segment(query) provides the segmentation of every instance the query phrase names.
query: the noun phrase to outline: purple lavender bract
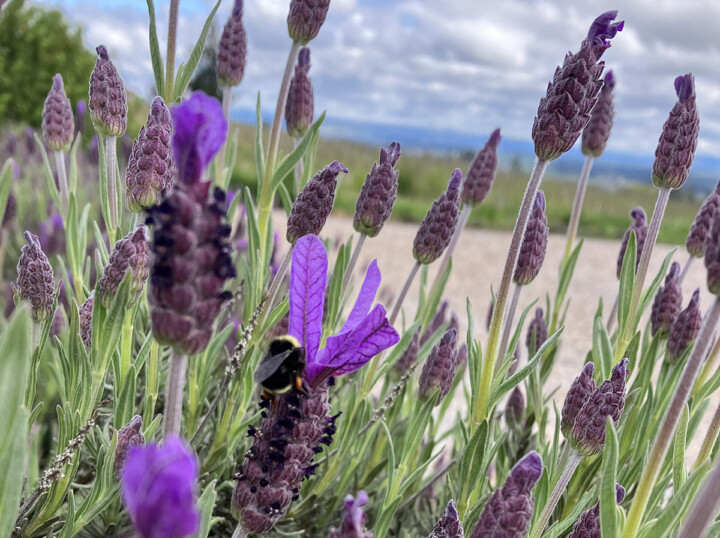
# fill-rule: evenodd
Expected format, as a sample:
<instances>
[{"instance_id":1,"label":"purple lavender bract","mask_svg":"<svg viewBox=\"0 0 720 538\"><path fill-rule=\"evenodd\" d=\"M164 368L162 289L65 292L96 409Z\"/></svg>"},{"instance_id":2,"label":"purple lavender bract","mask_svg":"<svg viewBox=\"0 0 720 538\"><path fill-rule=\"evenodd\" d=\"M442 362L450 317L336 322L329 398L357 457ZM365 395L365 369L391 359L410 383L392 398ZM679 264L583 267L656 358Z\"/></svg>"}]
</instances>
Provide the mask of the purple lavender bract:
<instances>
[{"instance_id":1,"label":"purple lavender bract","mask_svg":"<svg viewBox=\"0 0 720 538\"><path fill-rule=\"evenodd\" d=\"M117 241L106 265L104 272L97 285L99 301L105 308L109 307L127 271L131 271L130 290L130 301L133 305L139 298L148 275L148 259L149 249L147 235L147 230L143 225L123 238Z\"/></svg>"},{"instance_id":2,"label":"purple lavender bract","mask_svg":"<svg viewBox=\"0 0 720 538\"><path fill-rule=\"evenodd\" d=\"M310 48L304 47L299 51L297 64L289 87L285 112L286 125L289 136L296 138L302 137L313 122L314 112L314 95L312 83L308 75L310 67Z\"/></svg>"},{"instance_id":3,"label":"purple lavender bract","mask_svg":"<svg viewBox=\"0 0 720 538\"><path fill-rule=\"evenodd\" d=\"M454 169L448 183L447 190L434 202L421 223L415 237L413 251L414 258L421 264L428 265L440 257L450 242L456 227L459 214L460 192L462 173L459 169Z\"/></svg>"},{"instance_id":4,"label":"purple lavender bract","mask_svg":"<svg viewBox=\"0 0 720 538\"><path fill-rule=\"evenodd\" d=\"M720 181L704 201L697 214L692 224L686 240L686 249L691 256L698 258L702 258L705 252L706 245L709 239L714 216L720 205Z\"/></svg>"},{"instance_id":5,"label":"purple lavender bract","mask_svg":"<svg viewBox=\"0 0 720 538\"><path fill-rule=\"evenodd\" d=\"M92 120L99 134L108 137L118 137L125 133L127 126L127 98L124 84L112 62L105 46L101 45L96 48L98 57L90 79L89 94L89 105Z\"/></svg>"},{"instance_id":6,"label":"purple lavender bract","mask_svg":"<svg viewBox=\"0 0 720 538\"><path fill-rule=\"evenodd\" d=\"M365 530L365 522L367 517L363 511L362 507L368 503L369 499L367 493L361 490L355 499L352 495L347 495L344 500L343 513L340 529L330 528L329 538L373 538L373 533Z\"/></svg>"},{"instance_id":7,"label":"purple lavender bract","mask_svg":"<svg viewBox=\"0 0 720 538\"><path fill-rule=\"evenodd\" d=\"M379 162L374 164L362 187L356 203L353 225L355 230L370 237L376 237L390 216L395 202L398 185L399 173L395 168L401 154L401 145L397 142L392 142L387 149L381 147Z\"/></svg>"},{"instance_id":8,"label":"purple lavender bract","mask_svg":"<svg viewBox=\"0 0 720 538\"><path fill-rule=\"evenodd\" d=\"M614 114L613 92L616 82L612 70L605 74L603 85L598 97L598 100L592 111L590 119L582 133L582 144L581 148L584 155L591 156L597 158L601 156L604 151L610 136L613 124Z\"/></svg>"},{"instance_id":9,"label":"purple lavender bract","mask_svg":"<svg viewBox=\"0 0 720 538\"><path fill-rule=\"evenodd\" d=\"M141 431L143 424L141 416L135 415L129 423L118 430L118 441L115 454L115 460L114 467L116 476L120 479L130 451L133 447L145 444L145 439Z\"/></svg>"},{"instance_id":10,"label":"purple lavender bract","mask_svg":"<svg viewBox=\"0 0 720 538\"><path fill-rule=\"evenodd\" d=\"M42 116L42 131L45 142L52 151L66 151L72 142L74 133L74 120L72 106L64 91L62 75L56 74L53 78L52 88L48 94L43 107Z\"/></svg>"},{"instance_id":11,"label":"purple lavender bract","mask_svg":"<svg viewBox=\"0 0 720 538\"><path fill-rule=\"evenodd\" d=\"M55 284L53 271L49 261L41 247L38 237L28 231L23 233L27 244L22 247L17 267L17 285L20 299L30 302L33 320L37 322L42 321L53 315L53 306L55 298Z\"/></svg>"},{"instance_id":12,"label":"purple lavender bract","mask_svg":"<svg viewBox=\"0 0 720 538\"><path fill-rule=\"evenodd\" d=\"M549 232L545 213L546 203L543 191L538 190L529 218L518 257L513 279L516 284L523 286L532 282L540 271L545 257Z\"/></svg>"},{"instance_id":13,"label":"purple lavender bract","mask_svg":"<svg viewBox=\"0 0 720 538\"><path fill-rule=\"evenodd\" d=\"M477 523L470 534L470 538L524 538L529 530L529 525L532 518L534 503L531 492L541 475L543 466L541 457L536 452L532 451L519 461L510 472L503 487L495 491L485 506Z\"/></svg>"},{"instance_id":14,"label":"purple lavender bract","mask_svg":"<svg viewBox=\"0 0 720 538\"><path fill-rule=\"evenodd\" d=\"M464 536L463 526L456 508L456 504L454 500L450 500L447 505L441 517L436 524L432 532L427 538L463 538Z\"/></svg>"},{"instance_id":15,"label":"purple lavender bract","mask_svg":"<svg viewBox=\"0 0 720 538\"><path fill-rule=\"evenodd\" d=\"M667 336L676 317L681 308L682 298L682 292L679 284L680 266L677 262L673 262L666 276L664 285L660 287L654 299L651 312L651 334L661 337Z\"/></svg>"},{"instance_id":16,"label":"purple lavender bract","mask_svg":"<svg viewBox=\"0 0 720 538\"><path fill-rule=\"evenodd\" d=\"M178 437L171 437L165 441L163 445L151 444L132 448L129 453L122 474L122 497L135 528L142 538L184 538L197 533L200 521L196 492L198 476L198 463L196 457Z\"/></svg>"},{"instance_id":17,"label":"purple lavender bract","mask_svg":"<svg viewBox=\"0 0 720 538\"><path fill-rule=\"evenodd\" d=\"M316 37L326 18L329 8L330 0L291 0L287 21L289 37L301 45L305 45L310 41Z\"/></svg>"},{"instance_id":18,"label":"purple lavender bract","mask_svg":"<svg viewBox=\"0 0 720 538\"><path fill-rule=\"evenodd\" d=\"M652 175L653 182L656 186L677 189L681 187L686 181L693 162L698 140L699 128L699 117L697 109L693 74L686 74L675 79L675 87L678 99L665 123L656 149Z\"/></svg>"},{"instance_id":19,"label":"purple lavender bract","mask_svg":"<svg viewBox=\"0 0 720 538\"><path fill-rule=\"evenodd\" d=\"M219 84L226 87L238 86L242 81L246 65L247 47L247 35L242 21L243 7L243 0L235 0L231 14L224 27L218 47L217 58L217 75Z\"/></svg>"},{"instance_id":20,"label":"purple lavender bract","mask_svg":"<svg viewBox=\"0 0 720 538\"><path fill-rule=\"evenodd\" d=\"M666 356L667 362L675 362L685 351L691 347L698 335L702 324L702 317L699 306L699 289L696 289L691 298L687 307L678 314L671 326L668 337Z\"/></svg>"},{"instance_id":21,"label":"purple lavender bract","mask_svg":"<svg viewBox=\"0 0 720 538\"><path fill-rule=\"evenodd\" d=\"M492 133L484 146L476 155L469 166L465 180L462 187L461 200L464 204L477 205L481 203L488 194L494 180L497 169L497 149L501 138L500 129L495 129Z\"/></svg>"},{"instance_id":22,"label":"purple lavender bract","mask_svg":"<svg viewBox=\"0 0 720 538\"><path fill-rule=\"evenodd\" d=\"M594 364L590 361L584 367L580 375L572 383L564 401L561 416L561 431L566 438L569 438L577 416L592 394L597 389L593 378L594 368Z\"/></svg>"},{"instance_id":23,"label":"purple lavender bract","mask_svg":"<svg viewBox=\"0 0 720 538\"><path fill-rule=\"evenodd\" d=\"M636 259L635 270L637 271L646 238L648 231L646 214L641 207L636 207L630 212L630 216L634 221L624 234L621 243L621 245L616 265L616 275L619 279L631 231L635 233L636 243Z\"/></svg>"},{"instance_id":24,"label":"purple lavender bract","mask_svg":"<svg viewBox=\"0 0 720 538\"><path fill-rule=\"evenodd\" d=\"M441 340L432 350L422 369L419 382L419 398L424 399L433 394L434 390L439 390L436 401L436 405L439 405L442 400L450 391L455 374L456 366L456 353L455 349L457 336L457 331L454 329L449 329L444 334Z\"/></svg>"}]
</instances>

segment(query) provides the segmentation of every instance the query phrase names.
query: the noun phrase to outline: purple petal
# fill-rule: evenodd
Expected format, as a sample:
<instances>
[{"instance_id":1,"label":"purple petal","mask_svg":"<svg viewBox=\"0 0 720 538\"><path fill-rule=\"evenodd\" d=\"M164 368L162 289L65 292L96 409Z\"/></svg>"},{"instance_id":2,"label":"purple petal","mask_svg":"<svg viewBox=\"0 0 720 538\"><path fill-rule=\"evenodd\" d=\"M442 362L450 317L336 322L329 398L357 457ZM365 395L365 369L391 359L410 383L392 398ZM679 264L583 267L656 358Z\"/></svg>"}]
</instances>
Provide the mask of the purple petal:
<instances>
[{"instance_id":1,"label":"purple petal","mask_svg":"<svg viewBox=\"0 0 720 538\"><path fill-rule=\"evenodd\" d=\"M327 269L327 257L324 245L316 235L307 235L298 239L293 252L292 259L289 298L289 334L299 340L306 351L306 359L309 363L315 358L321 340L323 311Z\"/></svg>"},{"instance_id":2,"label":"purple petal","mask_svg":"<svg viewBox=\"0 0 720 538\"><path fill-rule=\"evenodd\" d=\"M399 335L387 320L386 312L383 306L378 304L355 328L348 332L327 338L326 347L319 352L313 361L308 360L306 376L311 383L316 380L346 374L359 369L376 355L399 341Z\"/></svg>"},{"instance_id":3,"label":"purple petal","mask_svg":"<svg viewBox=\"0 0 720 538\"><path fill-rule=\"evenodd\" d=\"M360 323L364 317L366 317L374 300L381 281L381 275L377 265L377 260L375 259L369 265L357 299L340 333L348 332Z\"/></svg>"},{"instance_id":4,"label":"purple petal","mask_svg":"<svg viewBox=\"0 0 720 538\"><path fill-rule=\"evenodd\" d=\"M225 141L228 127L219 101L201 92L195 92L189 99L171 108L173 123L173 146L175 161L177 165L179 179L185 183L193 183L200 180L204 170Z\"/></svg>"}]
</instances>

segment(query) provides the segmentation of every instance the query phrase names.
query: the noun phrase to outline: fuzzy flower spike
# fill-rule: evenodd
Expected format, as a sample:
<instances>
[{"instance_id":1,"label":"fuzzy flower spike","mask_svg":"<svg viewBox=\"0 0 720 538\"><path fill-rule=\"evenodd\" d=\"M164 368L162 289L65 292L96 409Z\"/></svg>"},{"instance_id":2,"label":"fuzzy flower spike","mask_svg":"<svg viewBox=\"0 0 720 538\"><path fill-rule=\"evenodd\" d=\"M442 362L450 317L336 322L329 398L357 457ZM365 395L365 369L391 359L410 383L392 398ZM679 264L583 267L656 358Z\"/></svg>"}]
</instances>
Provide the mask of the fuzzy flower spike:
<instances>
[{"instance_id":1,"label":"fuzzy flower spike","mask_svg":"<svg viewBox=\"0 0 720 538\"><path fill-rule=\"evenodd\" d=\"M289 300L289 334L297 339L305 350L306 362L302 390L296 389L276 397L272 406L266 399L260 403L265 409L259 429L251 426L248 433L254 441L236 475L237 482L232 501L232 512L246 531L257 533L266 532L285 516L293 499L297 497L303 479L314 473L313 456L322 451L321 444L330 445L335 429L334 422L338 415L330 418L326 379L350 373L360 368L376 355L399 341L399 336L387 320L385 309L381 304L371 307L382 278L375 260L369 266L357 300L340 332L327 338L325 347L321 349L323 308L328 262L324 244L314 234L298 238L292 258Z\"/></svg>"}]
</instances>

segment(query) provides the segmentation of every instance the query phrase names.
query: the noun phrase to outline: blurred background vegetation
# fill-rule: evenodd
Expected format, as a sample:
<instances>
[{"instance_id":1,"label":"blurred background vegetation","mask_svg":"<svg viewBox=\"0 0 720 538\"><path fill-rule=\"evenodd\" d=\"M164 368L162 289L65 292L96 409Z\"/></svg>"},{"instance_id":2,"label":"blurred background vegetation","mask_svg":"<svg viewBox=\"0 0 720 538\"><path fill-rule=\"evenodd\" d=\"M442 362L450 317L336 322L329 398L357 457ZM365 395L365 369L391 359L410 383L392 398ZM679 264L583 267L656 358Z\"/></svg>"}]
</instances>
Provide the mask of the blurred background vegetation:
<instances>
[{"instance_id":1,"label":"blurred background vegetation","mask_svg":"<svg viewBox=\"0 0 720 538\"><path fill-rule=\"evenodd\" d=\"M66 91L74 105L87 99L89 75L94 64L95 54L84 47L80 30L67 24L59 11L40 8L22 0L12 0L3 10L0 22L0 152L2 162L9 154L8 139L22 137L27 126L39 128L42 108L54 74L59 72L63 75ZM421 220L431 203L445 187L451 170L457 166L465 172L472 156L471 152L447 155L416 151L406 147L399 163L400 175L398 198L393 214L394 219L415 222ZM630 183L608 187L590 182L580 225L580 235L618 239L630 223L629 212L634 206L641 206L651 214L657 192L651 184L649 169L647 183ZM336 213L352 215L356 197L367 173L378 158L379 148L347 141L321 138L316 161L318 169L333 160L341 161L351 172L342 179L336 198ZM470 225L496 229L512 229L524 191L528 175L516 169L501 154L500 171L489 196L471 215ZM569 217L577 182L554 176L551 166L542 187L546 194L548 218L552 233L564 233ZM659 237L662 242L680 244L684 242L689 226L701 202L695 195L678 191L672 195ZM254 156L254 125L234 124L239 133L239 146L232 186L237 188L255 185ZM214 75L216 35L211 33L203 62L190 86L218 96ZM147 116L150 104L137 96L129 95L129 121L127 134L121 145L127 150ZM24 179L19 177L14 190L22 206L36 203L34 189L22 189ZM92 154L92 128L84 129L83 148ZM89 186L95 181L95 166L88 165L84 169ZM284 151L289 151L293 144L285 136L282 141ZM39 221L47 217L41 209L34 213ZM91 164L92 156L85 160Z\"/></svg>"}]
</instances>

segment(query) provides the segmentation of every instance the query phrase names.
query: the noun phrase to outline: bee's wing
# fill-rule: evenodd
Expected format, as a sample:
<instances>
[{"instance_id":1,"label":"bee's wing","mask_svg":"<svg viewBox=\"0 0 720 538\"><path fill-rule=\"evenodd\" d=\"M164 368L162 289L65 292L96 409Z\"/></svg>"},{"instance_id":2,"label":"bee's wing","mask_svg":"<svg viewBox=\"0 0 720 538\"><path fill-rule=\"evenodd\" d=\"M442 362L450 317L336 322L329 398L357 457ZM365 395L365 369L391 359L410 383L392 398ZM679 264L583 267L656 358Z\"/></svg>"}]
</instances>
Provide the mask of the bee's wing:
<instances>
[{"instance_id":1,"label":"bee's wing","mask_svg":"<svg viewBox=\"0 0 720 538\"><path fill-rule=\"evenodd\" d=\"M269 378L278 368L283 362L293 351L293 348L279 354L273 355L269 353L261 360L254 374L254 383L261 383Z\"/></svg>"}]
</instances>

